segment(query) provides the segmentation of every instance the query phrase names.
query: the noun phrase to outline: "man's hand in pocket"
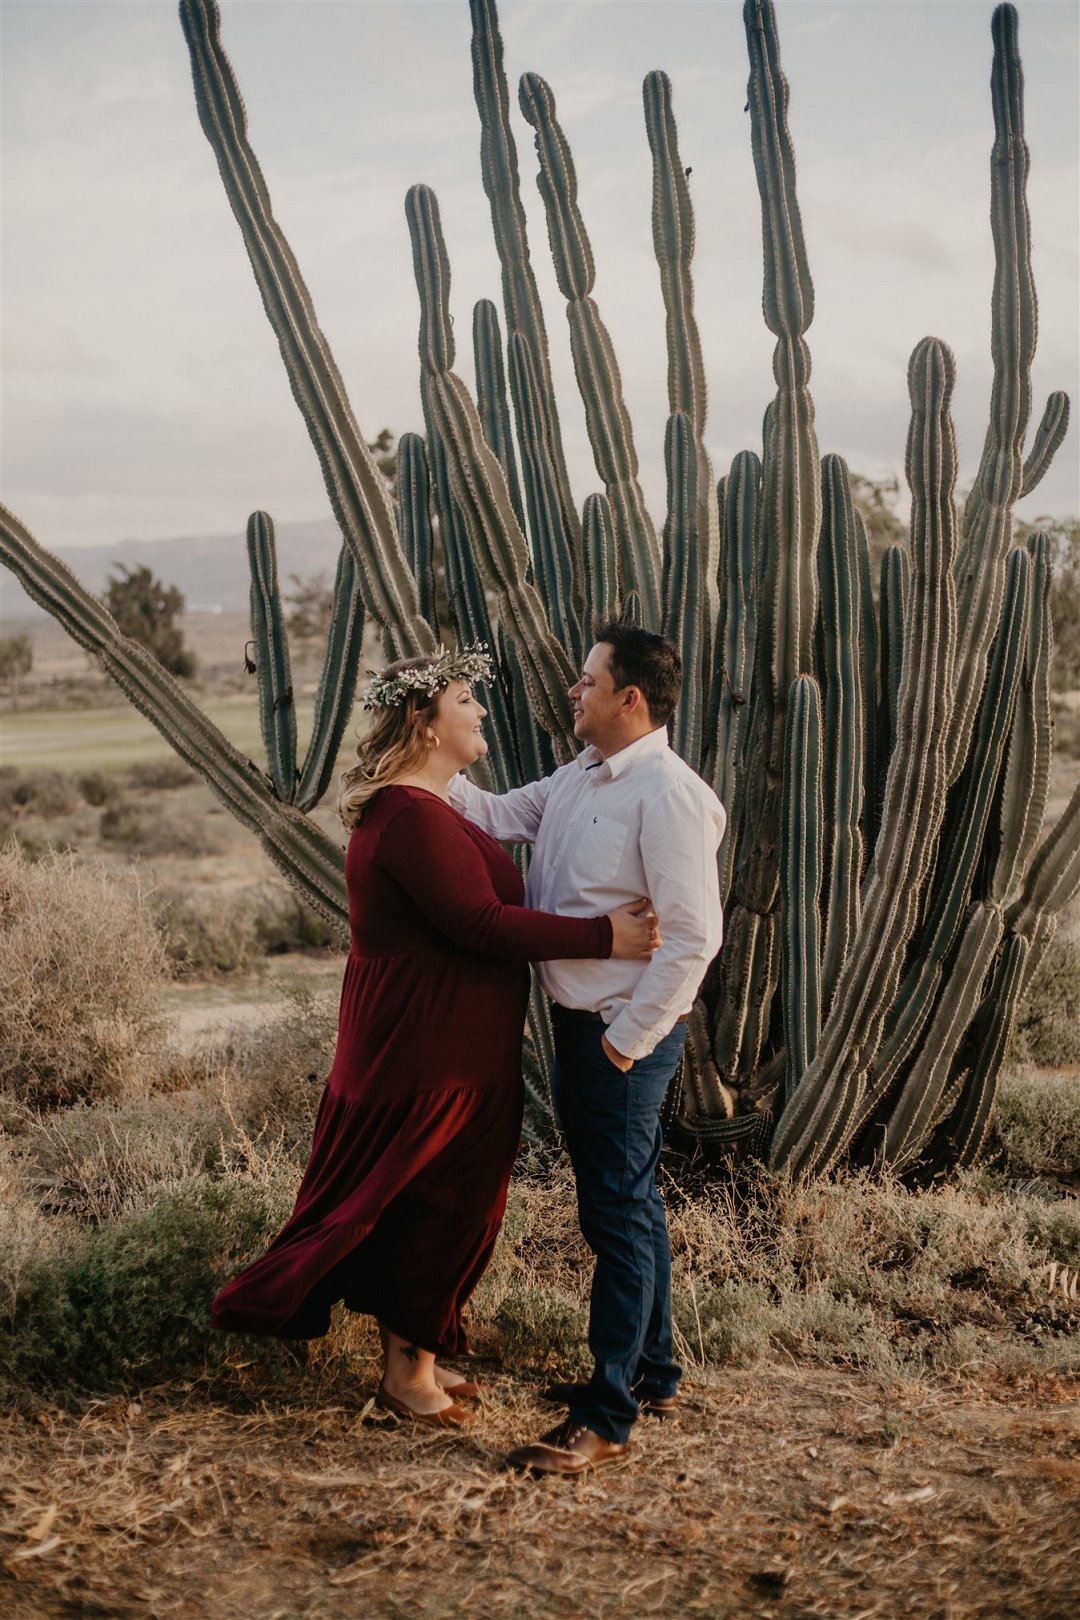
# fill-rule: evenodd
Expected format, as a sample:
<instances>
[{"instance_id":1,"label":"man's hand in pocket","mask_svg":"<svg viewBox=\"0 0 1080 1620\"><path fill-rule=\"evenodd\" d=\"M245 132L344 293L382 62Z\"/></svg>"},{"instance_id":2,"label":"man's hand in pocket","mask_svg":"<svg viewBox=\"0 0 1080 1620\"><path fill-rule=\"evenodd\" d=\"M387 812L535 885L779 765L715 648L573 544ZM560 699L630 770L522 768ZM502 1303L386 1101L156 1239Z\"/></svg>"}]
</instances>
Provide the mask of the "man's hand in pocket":
<instances>
[{"instance_id":1,"label":"man's hand in pocket","mask_svg":"<svg viewBox=\"0 0 1080 1620\"><path fill-rule=\"evenodd\" d=\"M627 1072L633 1067L633 1060L625 1056L616 1050L609 1041L605 1033L602 1037L602 1048L609 1060L622 1072Z\"/></svg>"}]
</instances>

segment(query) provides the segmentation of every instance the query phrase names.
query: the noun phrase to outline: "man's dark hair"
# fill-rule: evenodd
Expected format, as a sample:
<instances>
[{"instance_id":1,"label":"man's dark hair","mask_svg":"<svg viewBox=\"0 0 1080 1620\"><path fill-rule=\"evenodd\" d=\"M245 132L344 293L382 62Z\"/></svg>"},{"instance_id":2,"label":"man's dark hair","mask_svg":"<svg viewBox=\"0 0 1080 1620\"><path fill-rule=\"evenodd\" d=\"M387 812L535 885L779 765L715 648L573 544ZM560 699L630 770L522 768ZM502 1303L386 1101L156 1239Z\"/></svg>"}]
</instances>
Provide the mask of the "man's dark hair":
<instances>
[{"instance_id":1,"label":"man's dark hair","mask_svg":"<svg viewBox=\"0 0 1080 1620\"><path fill-rule=\"evenodd\" d=\"M610 667L616 689L620 690L631 685L639 688L646 701L650 717L657 726L666 724L674 711L680 695L682 676L681 660L676 645L669 639L617 619L594 623L593 642L611 645Z\"/></svg>"}]
</instances>

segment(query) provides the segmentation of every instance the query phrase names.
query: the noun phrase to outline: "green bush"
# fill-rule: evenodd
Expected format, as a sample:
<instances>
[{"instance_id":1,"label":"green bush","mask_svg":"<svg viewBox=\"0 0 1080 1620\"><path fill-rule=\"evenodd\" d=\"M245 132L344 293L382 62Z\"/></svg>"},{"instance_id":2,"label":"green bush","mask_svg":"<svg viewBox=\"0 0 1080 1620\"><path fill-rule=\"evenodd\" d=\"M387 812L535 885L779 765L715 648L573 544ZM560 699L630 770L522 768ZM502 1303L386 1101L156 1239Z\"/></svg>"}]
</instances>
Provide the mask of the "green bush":
<instances>
[{"instance_id":1,"label":"green bush","mask_svg":"<svg viewBox=\"0 0 1080 1620\"><path fill-rule=\"evenodd\" d=\"M17 1277L0 1278L8 1299L8 1330L0 1339L0 1392L10 1395L26 1388L57 1393L72 1390L101 1390L154 1376L173 1376L222 1357L228 1345L210 1329L209 1306L214 1295L240 1263L262 1248L290 1211L289 1188L254 1181L213 1179L203 1174L129 1219L72 1237L51 1252L23 1256Z\"/></svg>"},{"instance_id":2,"label":"green bush","mask_svg":"<svg viewBox=\"0 0 1080 1620\"><path fill-rule=\"evenodd\" d=\"M318 1002L307 990L293 989L286 992L287 1004L278 1017L268 1010L266 1021L260 1027L237 1030L223 1042L210 1045L202 1056L210 1075L219 1077L220 1092L227 1110L245 1131L273 1136L302 1160L309 1150L315 1117L332 1060L336 1036L336 1011Z\"/></svg>"},{"instance_id":3,"label":"green bush","mask_svg":"<svg viewBox=\"0 0 1080 1620\"><path fill-rule=\"evenodd\" d=\"M717 1286L675 1286L672 1299L673 1321L677 1336L689 1349L691 1359L701 1364L751 1366L769 1350L772 1303L768 1290L759 1284L748 1284L729 1279Z\"/></svg>"},{"instance_id":4,"label":"green bush","mask_svg":"<svg viewBox=\"0 0 1080 1620\"><path fill-rule=\"evenodd\" d=\"M324 920L290 892L269 886L229 892L164 885L155 891L150 902L162 933L166 954L178 973L224 973L250 971L264 956L296 951L340 948L340 938Z\"/></svg>"},{"instance_id":5,"label":"green bush","mask_svg":"<svg viewBox=\"0 0 1080 1620\"><path fill-rule=\"evenodd\" d=\"M103 842L132 846L138 843L144 827L143 819L138 810L128 803L109 804L103 811L99 823L99 836Z\"/></svg>"},{"instance_id":6,"label":"green bush","mask_svg":"<svg viewBox=\"0 0 1080 1620\"><path fill-rule=\"evenodd\" d=\"M0 1391L100 1391L219 1366L231 1346L208 1328L208 1305L223 1281L262 1249L289 1213L307 1145L266 1110L265 1085L275 1050L281 1072L293 1074L311 1016L299 1013L246 1050L262 1073L245 1071L244 1051L233 1050L213 1092L154 1097L137 1104L78 1109L45 1123L21 1114L0 1153ZM1047 1263L1080 1266L1080 1211L1074 1202L1007 1193L985 1173L927 1193L858 1176L800 1188L770 1175L736 1185L703 1185L671 1197L676 1353L689 1369L754 1364L766 1355L870 1368L890 1376L920 1376L929 1371L1080 1372L1080 1317L1048 1286ZM530 1153L520 1167L493 1262L470 1303L467 1324L475 1348L525 1372L578 1374L588 1369L586 1330L592 1258L577 1228L572 1179L564 1162ZM371 1339L370 1324L340 1313L319 1363L340 1368ZM275 1346L247 1337L243 1355L273 1361L283 1355Z\"/></svg>"},{"instance_id":7,"label":"green bush","mask_svg":"<svg viewBox=\"0 0 1080 1620\"><path fill-rule=\"evenodd\" d=\"M587 1339L587 1312L583 1301L556 1288L516 1286L506 1293L495 1310L492 1323L502 1355L514 1364L534 1370L585 1373L589 1365Z\"/></svg>"}]
</instances>

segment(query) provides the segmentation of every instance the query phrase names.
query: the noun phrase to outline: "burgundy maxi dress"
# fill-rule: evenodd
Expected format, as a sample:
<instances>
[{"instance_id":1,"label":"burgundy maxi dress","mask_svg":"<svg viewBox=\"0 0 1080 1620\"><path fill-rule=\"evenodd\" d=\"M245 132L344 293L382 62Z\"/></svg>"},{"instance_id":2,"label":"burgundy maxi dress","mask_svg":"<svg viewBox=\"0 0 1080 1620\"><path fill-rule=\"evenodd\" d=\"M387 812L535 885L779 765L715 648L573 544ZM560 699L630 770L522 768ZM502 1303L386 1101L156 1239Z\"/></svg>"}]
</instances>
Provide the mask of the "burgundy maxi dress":
<instances>
[{"instance_id":1,"label":"burgundy maxi dress","mask_svg":"<svg viewBox=\"0 0 1080 1620\"><path fill-rule=\"evenodd\" d=\"M610 956L612 935L610 919L560 917L524 909L521 876L499 845L433 793L392 785L373 798L351 835L345 860L352 944L344 976L336 1054L316 1119L312 1150L291 1218L265 1254L228 1283L212 1304L213 1323L224 1330L307 1339L326 1333L333 1302L373 1315L389 1330L425 1350L451 1355L468 1350L460 1313L490 1258L501 1222L522 1120L521 1048L531 960Z\"/></svg>"}]
</instances>

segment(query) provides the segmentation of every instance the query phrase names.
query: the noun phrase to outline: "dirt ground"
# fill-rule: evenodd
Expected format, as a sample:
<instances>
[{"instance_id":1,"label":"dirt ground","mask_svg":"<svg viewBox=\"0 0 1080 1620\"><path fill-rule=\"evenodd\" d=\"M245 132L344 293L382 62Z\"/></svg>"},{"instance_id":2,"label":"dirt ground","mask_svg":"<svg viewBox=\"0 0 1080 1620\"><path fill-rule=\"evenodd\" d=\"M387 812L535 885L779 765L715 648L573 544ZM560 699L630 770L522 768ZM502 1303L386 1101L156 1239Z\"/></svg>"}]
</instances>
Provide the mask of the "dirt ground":
<instances>
[{"instance_id":1,"label":"dirt ground","mask_svg":"<svg viewBox=\"0 0 1080 1620\"><path fill-rule=\"evenodd\" d=\"M641 1422L627 1464L578 1481L522 1479L501 1466L505 1451L554 1421L534 1389L489 1369L486 1402L467 1434L427 1432L376 1413L361 1389L354 1400L320 1393L314 1373L283 1391L260 1387L259 1369L237 1370L230 1388L159 1389L76 1415L50 1410L0 1424L0 1610L15 1620L78 1616L285 1620L303 1616L534 1616L683 1615L842 1620L1034 1617L1057 1620L1080 1613L1080 1417L1075 1387L1056 1381L1014 1390L940 1384L885 1385L858 1373L774 1364L689 1388L677 1423Z\"/></svg>"}]
</instances>

